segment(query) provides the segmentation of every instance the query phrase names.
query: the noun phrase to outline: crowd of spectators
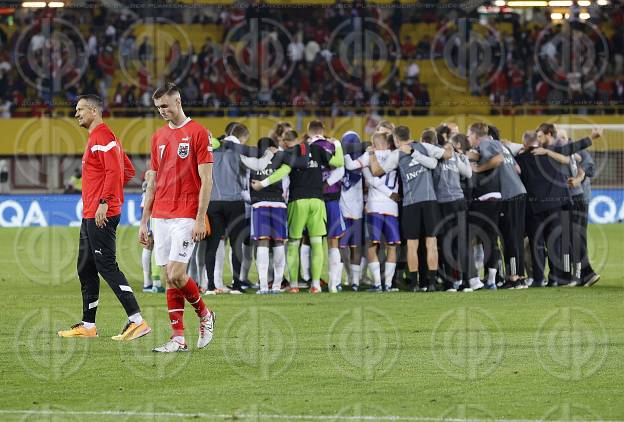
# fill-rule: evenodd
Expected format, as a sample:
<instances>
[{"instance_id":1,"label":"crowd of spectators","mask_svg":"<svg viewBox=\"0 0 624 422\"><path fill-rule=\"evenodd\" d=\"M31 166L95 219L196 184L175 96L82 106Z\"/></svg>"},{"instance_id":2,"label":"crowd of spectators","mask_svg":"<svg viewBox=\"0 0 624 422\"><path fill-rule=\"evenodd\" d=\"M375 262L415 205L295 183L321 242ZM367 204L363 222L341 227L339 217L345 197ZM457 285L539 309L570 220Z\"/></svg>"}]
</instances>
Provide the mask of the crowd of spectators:
<instances>
[{"instance_id":1,"label":"crowd of spectators","mask_svg":"<svg viewBox=\"0 0 624 422\"><path fill-rule=\"evenodd\" d=\"M595 104L614 104L614 108L599 111L613 112L618 104L624 104L624 7L592 8L588 26L577 17L573 8L565 25L552 25L546 9L534 9L529 17L503 12L487 21L475 13L467 14L446 1L436 7L383 7L360 4L336 4L331 7L269 7L265 5L152 8L135 9L97 7L85 10L72 8L31 10L19 9L9 19L16 28L9 37L6 23L0 27L0 117L37 115L72 106L80 92L97 92L105 99L108 109L122 115L150 111L152 90L164 80L174 81L181 87L186 105L200 107L204 113L234 117L250 113L285 112L341 115L374 111L381 114L427 114L432 101L427 84L421 82L419 60L444 59L450 69L468 79L469 94L489 97L493 113L513 113L523 109L509 106L531 105L530 113L560 112L555 106L576 105L578 112L593 113ZM208 35L200 49L176 41L167 45L165 51L150 38L132 30L138 19L164 19L181 24L215 24L223 26L222 39ZM468 45L453 45L458 37L421 35L399 37L402 23L435 22L440 29L462 17L496 28L498 22L512 22L513 34L505 35L491 31L483 37L468 39ZM485 55L489 63L468 63L463 74L457 58L462 47L472 52L471 43L489 52L468 57L480 61ZM570 44L574 47L569 62L563 59ZM614 28L607 37L597 28Z\"/></svg>"}]
</instances>

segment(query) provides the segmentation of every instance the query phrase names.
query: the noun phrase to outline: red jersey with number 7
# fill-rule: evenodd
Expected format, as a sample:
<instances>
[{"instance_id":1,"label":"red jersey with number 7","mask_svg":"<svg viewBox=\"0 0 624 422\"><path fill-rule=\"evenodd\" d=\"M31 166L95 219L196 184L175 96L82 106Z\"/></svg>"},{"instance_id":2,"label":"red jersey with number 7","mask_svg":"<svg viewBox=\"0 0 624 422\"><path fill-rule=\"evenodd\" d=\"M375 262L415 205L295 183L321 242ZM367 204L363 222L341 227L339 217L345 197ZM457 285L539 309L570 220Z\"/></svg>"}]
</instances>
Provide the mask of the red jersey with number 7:
<instances>
[{"instance_id":1,"label":"red jersey with number 7","mask_svg":"<svg viewBox=\"0 0 624 422\"><path fill-rule=\"evenodd\" d=\"M201 181L198 170L198 165L213 162L209 131L200 124L188 118L178 127L173 127L168 124L159 129L152 137L151 154L151 170L156 171L156 189L152 212L152 218L196 218L199 201L199 193L201 186Z\"/></svg>"}]
</instances>

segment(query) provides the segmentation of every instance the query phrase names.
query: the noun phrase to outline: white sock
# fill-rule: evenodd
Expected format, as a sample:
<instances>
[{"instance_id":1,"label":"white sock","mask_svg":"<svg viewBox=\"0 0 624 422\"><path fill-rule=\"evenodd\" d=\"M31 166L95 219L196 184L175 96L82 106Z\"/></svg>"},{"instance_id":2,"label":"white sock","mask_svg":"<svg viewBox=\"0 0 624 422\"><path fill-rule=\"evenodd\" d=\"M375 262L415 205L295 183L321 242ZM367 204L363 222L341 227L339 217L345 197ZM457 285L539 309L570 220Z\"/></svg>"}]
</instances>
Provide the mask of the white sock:
<instances>
[{"instance_id":1,"label":"white sock","mask_svg":"<svg viewBox=\"0 0 624 422\"><path fill-rule=\"evenodd\" d=\"M143 321L143 319L140 313L138 312L134 314L129 316L128 318L129 320L137 325L141 324Z\"/></svg>"},{"instance_id":2,"label":"white sock","mask_svg":"<svg viewBox=\"0 0 624 422\"><path fill-rule=\"evenodd\" d=\"M214 277L214 282L215 288L222 289L223 287L223 277L222 279L225 254L225 240L220 240L218 248L216 252L215 258Z\"/></svg>"},{"instance_id":3,"label":"white sock","mask_svg":"<svg viewBox=\"0 0 624 422\"><path fill-rule=\"evenodd\" d=\"M496 279L497 269L493 268L488 268L488 271L487 284L490 285L494 283L495 283Z\"/></svg>"},{"instance_id":4,"label":"white sock","mask_svg":"<svg viewBox=\"0 0 624 422\"><path fill-rule=\"evenodd\" d=\"M154 288L155 287L161 287L162 285L161 275L163 274L163 271L167 271L165 267L156 265L155 261L151 261L151 267L153 271L156 268L158 268L158 275L157 275L152 278ZM155 255L152 253L151 255L153 259Z\"/></svg>"},{"instance_id":5,"label":"white sock","mask_svg":"<svg viewBox=\"0 0 624 422\"><path fill-rule=\"evenodd\" d=\"M310 272L310 256L311 250L310 245L302 244L300 248L300 266L301 270L300 270L303 280L309 281L311 277Z\"/></svg>"},{"instance_id":6,"label":"white sock","mask_svg":"<svg viewBox=\"0 0 624 422\"><path fill-rule=\"evenodd\" d=\"M243 244L243 251L241 264L240 277L240 281L248 281L249 272L251 267L251 264L253 260L253 245L247 245ZM268 270L268 258L267 260L267 272ZM267 274L267 280L268 278L268 272Z\"/></svg>"},{"instance_id":7,"label":"white sock","mask_svg":"<svg viewBox=\"0 0 624 422\"><path fill-rule=\"evenodd\" d=\"M147 249L143 249L142 252L141 261L143 270L144 280L144 287L147 287L153 285L153 282L151 276L151 259L152 251Z\"/></svg>"},{"instance_id":8,"label":"white sock","mask_svg":"<svg viewBox=\"0 0 624 422\"><path fill-rule=\"evenodd\" d=\"M359 286L361 274L361 266L352 264L350 267L351 269L351 279L352 285Z\"/></svg>"},{"instance_id":9,"label":"white sock","mask_svg":"<svg viewBox=\"0 0 624 422\"><path fill-rule=\"evenodd\" d=\"M340 252L338 248L330 248L328 252L328 268L330 287L336 287L340 284L342 272L342 264L340 256Z\"/></svg>"},{"instance_id":10,"label":"white sock","mask_svg":"<svg viewBox=\"0 0 624 422\"><path fill-rule=\"evenodd\" d=\"M274 276L273 285L273 290L280 290L284 275L286 264L285 246L283 245L272 247L273 253Z\"/></svg>"},{"instance_id":11,"label":"white sock","mask_svg":"<svg viewBox=\"0 0 624 422\"><path fill-rule=\"evenodd\" d=\"M197 244L197 248L195 256L197 272L198 277L197 282L200 288L207 289L208 282L207 277L206 263L205 259L207 244L206 242L200 242Z\"/></svg>"},{"instance_id":12,"label":"white sock","mask_svg":"<svg viewBox=\"0 0 624 422\"><path fill-rule=\"evenodd\" d=\"M482 244L478 244L474 246L473 251L475 261L476 269L480 271L484 266L484 251L483 246Z\"/></svg>"},{"instance_id":13,"label":"white sock","mask_svg":"<svg viewBox=\"0 0 624 422\"><path fill-rule=\"evenodd\" d=\"M171 339L181 344L186 344L184 336L175 336Z\"/></svg>"},{"instance_id":14,"label":"white sock","mask_svg":"<svg viewBox=\"0 0 624 422\"><path fill-rule=\"evenodd\" d=\"M396 263L392 262L386 262L385 265L385 284L386 288L390 288L392 285L396 267Z\"/></svg>"},{"instance_id":15,"label":"white sock","mask_svg":"<svg viewBox=\"0 0 624 422\"><path fill-rule=\"evenodd\" d=\"M264 291L268 291L268 279L269 257L269 248L264 246L260 247L261 246L257 247L256 264L258 272L258 276L260 285L260 290Z\"/></svg>"},{"instance_id":16,"label":"white sock","mask_svg":"<svg viewBox=\"0 0 624 422\"><path fill-rule=\"evenodd\" d=\"M368 264L368 268L371 273L373 277L374 286L377 287L381 286L380 262L369 262Z\"/></svg>"},{"instance_id":17,"label":"white sock","mask_svg":"<svg viewBox=\"0 0 624 422\"><path fill-rule=\"evenodd\" d=\"M313 288L315 288L319 290L321 290L320 281L321 280L312 280L312 284L311 282Z\"/></svg>"},{"instance_id":18,"label":"white sock","mask_svg":"<svg viewBox=\"0 0 624 422\"><path fill-rule=\"evenodd\" d=\"M89 329L93 328L95 327L95 323L88 322L82 321L84 328Z\"/></svg>"}]
</instances>

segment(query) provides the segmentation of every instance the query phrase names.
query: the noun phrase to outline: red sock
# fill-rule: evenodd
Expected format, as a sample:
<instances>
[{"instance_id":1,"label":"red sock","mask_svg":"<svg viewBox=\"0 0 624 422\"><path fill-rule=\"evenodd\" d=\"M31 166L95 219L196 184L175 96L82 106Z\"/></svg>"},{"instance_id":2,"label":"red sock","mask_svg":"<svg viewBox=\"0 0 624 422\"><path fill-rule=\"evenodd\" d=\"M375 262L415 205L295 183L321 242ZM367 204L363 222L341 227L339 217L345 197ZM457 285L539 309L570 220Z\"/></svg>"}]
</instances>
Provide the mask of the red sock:
<instances>
[{"instance_id":1,"label":"red sock","mask_svg":"<svg viewBox=\"0 0 624 422\"><path fill-rule=\"evenodd\" d=\"M172 288L168 288L166 291L168 311L173 333L173 336L184 336L184 329L183 318L185 302L184 301L184 295L180 289Z\"/></svg>"},{"instance_id":2,"label":"red sock","mask_svg":"<svg viewBox=\"0 0 624 422\"><path fill-rule=\"evenodd\" d=\"M181 288L179 289L184 295L187 301L192 305L195 310L196 314L201 318L207 315L208 311L201 297L197 284L189 277L186 284Z\"/></svg>"}]
</instances>

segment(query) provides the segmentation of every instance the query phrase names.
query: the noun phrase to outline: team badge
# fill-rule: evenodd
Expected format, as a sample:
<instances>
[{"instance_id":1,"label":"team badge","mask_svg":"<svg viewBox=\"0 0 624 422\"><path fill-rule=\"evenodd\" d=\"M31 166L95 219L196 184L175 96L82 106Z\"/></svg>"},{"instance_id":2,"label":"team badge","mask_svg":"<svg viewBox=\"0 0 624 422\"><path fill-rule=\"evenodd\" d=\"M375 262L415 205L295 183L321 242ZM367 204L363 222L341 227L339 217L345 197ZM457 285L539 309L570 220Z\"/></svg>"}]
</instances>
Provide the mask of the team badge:
<instances>
[{"instance_id":1,"label":"team badge","mask_svg":"<svg viewBox=\"0 0 624 422\"><path fill-rule=\"evenodd\" d=\"M189 143L179 143L178 150L178 156L183 159L187 157L189 154Z\"/></svg>"}]
</instances>

